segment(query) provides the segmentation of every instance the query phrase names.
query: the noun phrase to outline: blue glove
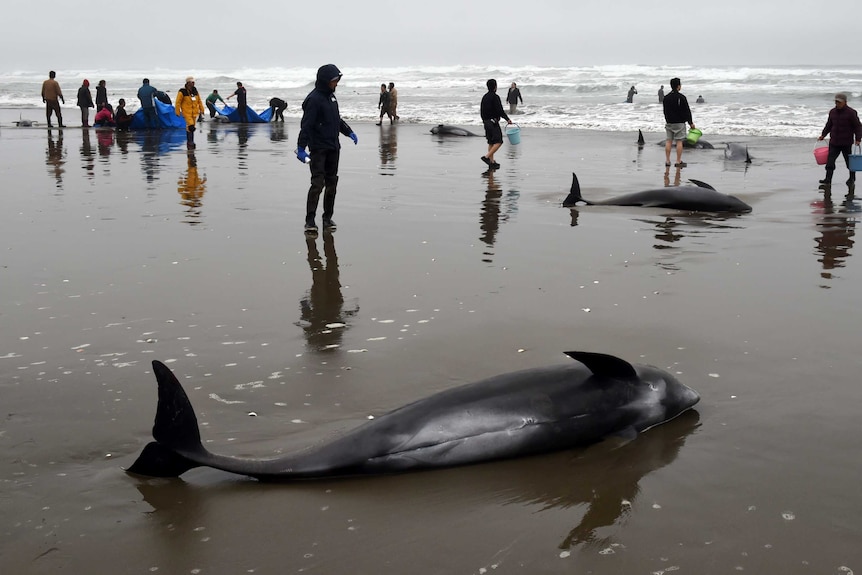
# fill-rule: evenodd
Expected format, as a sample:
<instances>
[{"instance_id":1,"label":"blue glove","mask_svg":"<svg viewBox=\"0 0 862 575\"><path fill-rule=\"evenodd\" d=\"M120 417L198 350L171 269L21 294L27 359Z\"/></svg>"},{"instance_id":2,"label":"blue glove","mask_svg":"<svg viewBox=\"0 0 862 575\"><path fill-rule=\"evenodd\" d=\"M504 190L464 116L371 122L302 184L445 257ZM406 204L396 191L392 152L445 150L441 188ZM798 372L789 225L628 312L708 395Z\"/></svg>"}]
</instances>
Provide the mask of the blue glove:
<instances>
[{"instance_id":1,"label":"blue glove","mask_svg":"<svg viewBox=\"0 0 862 575\"><path fill-rule=\"evenodd\" d=\"M355 132L351 132L349 136L353 141L355 145L358 144L358 138Z\"/></svg>"},{"instance_id":2,"label":"blue glove","mask_svg":"<svg viewBox=\"0 0 862 575\"><path fill-rule=\"evenodd\" d=\"M310 155L306 152L304 148L297 148L296 153L297 159L301 162L306 163L310 162Z\"/></svg>"}]
</instances>

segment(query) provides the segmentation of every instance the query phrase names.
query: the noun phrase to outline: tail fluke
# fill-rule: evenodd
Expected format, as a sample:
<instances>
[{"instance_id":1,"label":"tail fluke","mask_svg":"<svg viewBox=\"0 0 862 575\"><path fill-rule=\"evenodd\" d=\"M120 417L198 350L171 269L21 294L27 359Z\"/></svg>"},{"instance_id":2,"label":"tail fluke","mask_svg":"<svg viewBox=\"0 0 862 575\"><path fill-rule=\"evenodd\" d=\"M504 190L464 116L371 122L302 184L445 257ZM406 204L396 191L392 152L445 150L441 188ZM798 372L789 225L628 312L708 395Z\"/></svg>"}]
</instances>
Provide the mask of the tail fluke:
<instances>
[{"instance_id":1,"label":"tail fluke","mask_svg":"<svg viewBox=\"0 0 862 575\"><path fill-rule=\"evenodd\" d=\"M155 477L177 477L188 470L198 466L198 464L186 458L167 447L157 442L150 442L144 449L132 466L126 469L126 473Z\"/></svg>"},{"instance_id":2,"label":"tail fluke","mask_svg":"<svg viewBox=\"0 0 862 575\"><path fill-rule=\"evenodd\" d=\"M199 465L191 458L197 455L203 457L208 454L202 445L196 416L189 400L181 385L169 368L159 361L153 361L153 367L158 383L158 406L152 433L155 441L147 445L137 460L127 471L131 473L161 477L175 477L190 469Z\"/></svg>"},{"instance_id":3,"label":"tail fluke","mask_svg":"<svg viewBox=\"0 0 862 575\"><path fill-rule=\"evenodd\" d=\"M573 173L573 179L571 189L569 194L563 202L563 207L572 207L576 205L578 201L583 201L588 204L582 197L578 179L575 173Z\"/></svg>"}]
</instances>

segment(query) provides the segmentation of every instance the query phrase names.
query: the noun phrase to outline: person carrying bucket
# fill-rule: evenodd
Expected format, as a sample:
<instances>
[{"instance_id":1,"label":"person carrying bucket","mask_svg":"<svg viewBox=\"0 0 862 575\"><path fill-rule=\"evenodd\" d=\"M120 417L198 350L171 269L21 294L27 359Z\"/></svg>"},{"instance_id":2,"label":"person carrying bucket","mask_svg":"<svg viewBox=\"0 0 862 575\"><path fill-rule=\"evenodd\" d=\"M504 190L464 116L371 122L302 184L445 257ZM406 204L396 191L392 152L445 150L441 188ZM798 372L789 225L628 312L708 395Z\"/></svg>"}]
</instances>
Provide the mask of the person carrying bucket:
<instances>
[{"instance_id":1,"label":"person carrying bucket","mask_svg":"<svg viewBox=\"0 0 862 575\"><path fill-rule=\"evenodd\" d=\"M663 109L666 122L666 144L665 148L666 158L665 166L669 168L672 143L676 141L676 156L677 160L675 166L679 168L686 166L682 159L682 154L684 141L687 137L685 123L689 124L691 129L695 129L695 125L692 119L691 111L686 97L681 94L681 80L673 77L670 81L672 92L664 97L663 104Z\"/></svg>"},{"instance_id":2,"label":"person carrying bucket","mask_svg":"<svg viewBox=\"0 0 862 575\"><path fill-rule=\"evenodd\" d=\"M850 156L855 137L855 145L859 147L862 142L862 126L857 111L847 105L847 96L843 93L837 93L835 97L835 107L829 111L827 123L817 141L821 141L830 134L825 178L819 181L821 188L828 188L831 184L833 174L838 156L843 154L846 166L850 169ZM850 187L855 187L855 172L851 171L846 183Z\"/></svg>"},{"instance_id":3,"label":"person carrying bucket","mask_svg":"<svg viewBox=\"0 0 862 575\"><path fill-rule=\"evenodd\" d=\"M495 79L489 79L486 83L488 91L482 98L480 106L480 113L484 126L486 139L488 143L488 153L480 159L492 169L497 169L501 166L495 162L494 157L495 152L502 146L503 140L502 131L499 124L500 118L505 118L509 126L512 123L503 108L500 98L496 93L497 89L497 83Z\"/></svg>"}]
</instances>

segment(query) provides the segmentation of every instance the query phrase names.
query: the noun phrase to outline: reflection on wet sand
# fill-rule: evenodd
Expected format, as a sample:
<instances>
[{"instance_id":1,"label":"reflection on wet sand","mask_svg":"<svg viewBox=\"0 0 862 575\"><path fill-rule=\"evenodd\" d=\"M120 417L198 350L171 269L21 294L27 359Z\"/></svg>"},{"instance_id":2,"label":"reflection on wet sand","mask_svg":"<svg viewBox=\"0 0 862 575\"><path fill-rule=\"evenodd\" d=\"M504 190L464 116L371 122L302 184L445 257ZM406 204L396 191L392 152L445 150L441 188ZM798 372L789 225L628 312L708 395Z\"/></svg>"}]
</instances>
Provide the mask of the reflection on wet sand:
<instances>
[{"instance_id":1,"label":"reflection on wet sand","mask_svg":"<svg viewBox=\"0 0 862 575\"><path fill-rule=\"evenodd\" d=\"M395 164L397 157L397 127L393 124L388 126L381 126L380 131L380 141L379 146L380 162L379 169L381 175L390 176L394 175L396 169Z\"/></svg>"},{"instance_id":2,"label":"reflection on wet sand","mask_svg":"<svg viewBox=\"0 0 862 575\"><path fill-rule=\"evenodd\" d=\"M161 130L141 130L135 131L133 136L142 149L141 160L142 171L147 182L152 184L159 179L159 173L160 169L159 156L170 152L186 144L185 130L169 129Z\"/></svg>"},{"instance_id":3,"label":"reflection on wet sand","mask_svg":"<svg viewBox=\"0 0 862 575\"><path fill-rule=\"evenodd\" d=\"M491 263L494 255L491 250L495 243L501 219L503 222L508 221L511 214L517 212L517 203L519 196L519 192L512 190L505 196L505 205L501 202L503 195L502 188L495 178L496 170L487 170L481 176L486 179L486 190L485 197L481 204L480 215L480 228L481 234L479 238L488 248L483 254L482 262Z\"/></svg>"},{"instance_id":4,"label":"reflection on wet sand","mask_svg":"<svg viewBox=\"0 0 862 575\"><path fill-rule=\"evenodd\" d=\"M103 163L107 163L111 148L114 144L114 129L97 129L96 131L98 150L100 159Z\"/></svg>"},{"instance_id":5,"label":"reflection on wet sand","mask_svg":"<svg viewBox=\"0 0 862 575\"><path fill-rule=\"evenodd\" d=\"M56 187L61 189L63 184L62 180L64 171L65 155L63 144L63 130L59 130L58 136L55 142L52 131L50 128L47 132L46 164L49 174L53 176L56 182Z\"/></svg>"},{"instance_id":6,"label":"reflection on wet sand","mask_svg":"<svg viewBox=\"0 0 862 575\"><path fill-rule=\"evenodd\" d=\"M182 222L193 226L202 223L202 198L206 191L206 178L199 175L195 153L191 150L187 155L188 159L186 173L179 178L177 188L181 198L181 204L188 208L186 211L187 217Z\"/></svg>"},{"instance_id":7,"label":"reflection on wet sand","mask_svg":"<svg viewBox=\"0 0 862 575\"><path fill-rule=\"evenodd\" d=\"M681 167L677 167L675 170L673 184L671 184L670 177L670 167L666 166L663 179L665 187L680 186L681 180Z\"/></svg>"},{"instance_id":8,"label":"reflection on wet sand","mask_svg":"<svg viewBox=\"0 0 862 575\"><path fill-rule=\"evenodd\" d=\"M250 136L248 124L241 123L237 125L238 153L237 152L238 166L239 170L246 171L248 168L248 141Z\"/></svg>"},{"instance_id":9,"label":"reflection on wet sand","mask_svg":"<svg viewBox=\"0 0 862 575\"><path fill-rule=\"evenodd\" d=\"M585 513L557 547L566 550L581 545L606 545L613 536L609 529L622 523L631 513L640 491L639 483L644 477L674 462L688 437L699 427L699 414L691 409L673 420L648 431L620 447L611 440L581 450L557 453L524 460L515 460L468 468L473 477L464 480L463 484L482 485L488 494L504 500L504 504L521 504L538 505L544 510L586 508Z\"/></svg>"},{"instance_id":10,"label":"reflection on wet sand","mask_svg":"<svg viewBox=\"0 0 862 575\"><path fill-rule=\"evenodd\" d=\"M307 259L312 275L312 287L299 302L300 310L300 321L296 324L302 327L307 341L308 348L314 351L325 351L334 350L340 347L344 333L348 328L347 319L356 315L360 307L355 304L351 310L343 310L344 303L339 276L338 260L332 233L324 233L322 238L325 258L325 263L321 258L317 245L318 237L306 236L307 251Z\"/></svg>"},{"instance_id":11,"label":"reflection on wet sand","mask_svg":"<svg viewBox=\"0 0 862 575\"><path fill-rule=\"evenodd\" d=\"M679 263L675 259L677 255L690 254L693 246L675 245L687 239L702 239L711 234L724 233L741 227L731 223L733 219L740 217L740 214L717 214L686 212L677 212L672 215L661 216L655 219L636 218L635 220L649 225L653 230L657 243L653 244L654 249L665 252L662 260L655 262L658 266L669 271L680 271ZM709 241L701 241L699 251L711 253L717 252L717 248Z\"/></svg>"},{"instance_id":12,"label":"reflection on wet sand","mask_svg":"<svg viewBox=\"0 0 862 575\"><path fill-rule=\"evenodd\" d=\"M857 219L862 211L862 207L853 201L855 197L851 189L846 197L836 206L833 202L831 193L827 192L823 200L811 203L812 213L815 217L815 229L820 233L814 240L816 245L815 254L822 265L821 278L826 279L834 279L832 270L845 267L845 260L849 258L851 254L850 250L854 245L855 227ZM824 288L829 289L831 285L820 285Z\"/></svg>"},{"instance_id":13,"label":"reflection on wet sand","mask_svg":"<svg viewBox=\"0 0 862 575\"><path fill-rule=\"evenodd\" d=\"M86 172L88 178L92 179L94 177L95 155L91 143L89 129L85 128L82 131L82 144L80 150L83 167Z\"/></svg>"},{"instance_id":14,"label":"reflection on wet sand","mask_svg":"<svg viewBox=\"0 0 862 575\"><path fill-rule=\"evenodd\" d=\"M270 124L271 133L270 131L270 140L273 142L280 142L286 140L288 137L287 131L285 127L283 122L274 122Z\"/></svg>"}]
</instances>

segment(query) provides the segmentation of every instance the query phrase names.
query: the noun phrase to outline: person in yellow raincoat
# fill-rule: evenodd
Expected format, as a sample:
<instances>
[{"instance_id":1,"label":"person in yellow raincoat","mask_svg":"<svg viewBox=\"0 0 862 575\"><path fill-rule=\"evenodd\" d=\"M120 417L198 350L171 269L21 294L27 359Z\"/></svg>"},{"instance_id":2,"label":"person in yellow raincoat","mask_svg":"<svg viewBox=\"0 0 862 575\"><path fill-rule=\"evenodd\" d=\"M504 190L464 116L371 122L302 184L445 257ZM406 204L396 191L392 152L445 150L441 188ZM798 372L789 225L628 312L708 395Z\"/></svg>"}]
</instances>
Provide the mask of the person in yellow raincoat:
<instances>
[{"instance_id":1,"label":"person in yellow raincoat","mask_svg":"<svg viewBox=\"0 0 862 575\"><path fill-rule=\"evenodd\" d=\"M195 85L195 81L193 77L187 77L184 87L179 90L175 102L175 115L184 117L186 123L187 149L195 149L194 137L195 127L198 118L203 114L204 108L201 98Z\"/></svg>"}]
</instances>

